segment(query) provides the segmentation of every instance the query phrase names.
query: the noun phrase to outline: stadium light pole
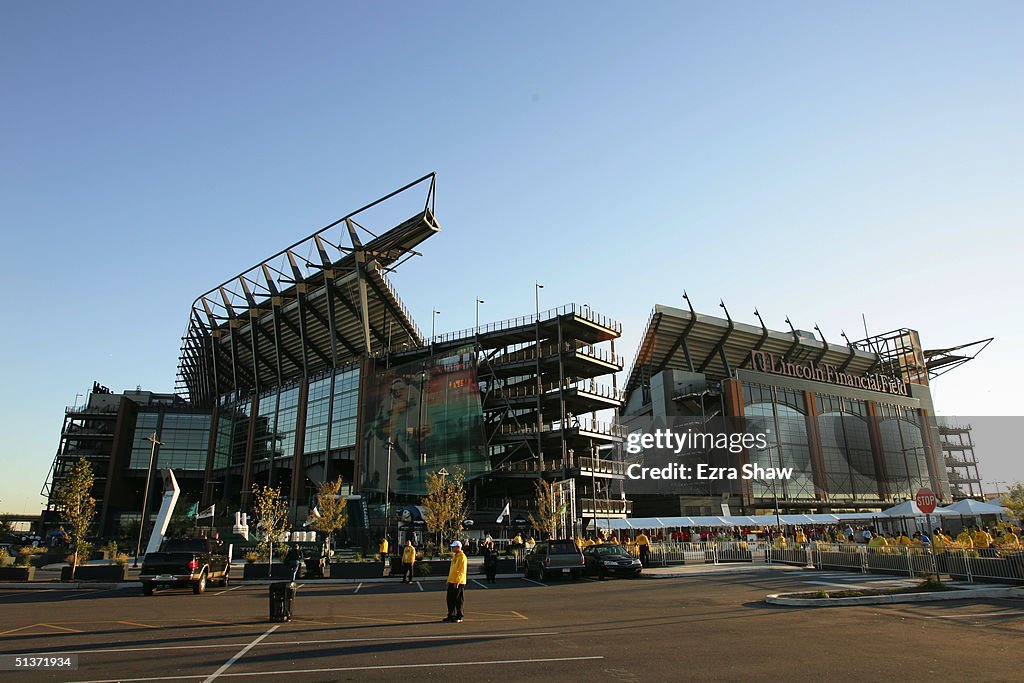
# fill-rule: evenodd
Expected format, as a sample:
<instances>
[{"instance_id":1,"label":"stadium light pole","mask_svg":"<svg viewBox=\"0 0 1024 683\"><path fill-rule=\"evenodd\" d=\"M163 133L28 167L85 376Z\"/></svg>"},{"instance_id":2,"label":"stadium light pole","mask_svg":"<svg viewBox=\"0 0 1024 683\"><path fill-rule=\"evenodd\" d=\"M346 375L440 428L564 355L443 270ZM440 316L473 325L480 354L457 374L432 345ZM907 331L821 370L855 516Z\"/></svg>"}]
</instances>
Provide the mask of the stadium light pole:
<instances>
[{"instance_id":1,"label":"stadium light pole","mask_svg":"<svg viewBox=\"0 0 1024 683\"><path fill-rule=\"evenodd\" d=\"M156 446L163 444L157 440L157 433L155 432L145 438L151 443L151 453L147 472L142 509L133 568L138 568L138 559L141 548L141 541L147 515L148 499Z\"/></svg>"}]
</instances>

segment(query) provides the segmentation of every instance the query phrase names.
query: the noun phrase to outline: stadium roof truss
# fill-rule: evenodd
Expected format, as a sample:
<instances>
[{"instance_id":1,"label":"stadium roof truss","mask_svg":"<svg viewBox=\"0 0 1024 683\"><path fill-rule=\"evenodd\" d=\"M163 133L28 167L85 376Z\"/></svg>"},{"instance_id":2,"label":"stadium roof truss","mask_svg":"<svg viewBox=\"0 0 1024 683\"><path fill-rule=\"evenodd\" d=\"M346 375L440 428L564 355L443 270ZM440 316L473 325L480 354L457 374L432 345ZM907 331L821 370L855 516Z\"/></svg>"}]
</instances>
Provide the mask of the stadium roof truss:
<instances>
[{"instance_id":1,"label":"stadium roof truss","mask_svg":"<svg viewBox=\"0 0 1024 683\"><path fill-rule=\"evenodd\" d=\"M258 393L265 387L279 385L295 377L308 376L327 369L342 366L378 351L423 345L425 339L385 275L417 254L416 247L441 229L434 218L436 175L431 173L343 217L199 296L194 302L182 341L176 390L197 405L211 405L218 396L234 391ZM422 210L379 235L360 223L372 208L426 188Z\"/></svg>"},{"instance_id":2,"label":"stadium roof truss","mask_svg":"<svg viewBox=\"0 0 1024 683\"><path fill-rule=\"evenodd\" d=\"M878 370L878 355L848 343L843 345L829 343L816 325L818 337L795 329L790 322L790 332L769 330L755 309L760 325L756 326L733 321L723 301L720 306L725 313L725 319L696 313L684 294L690 310L661 305L656 306L648 322L629 375L625 389L627 396L663 369L672 369L705 374L710 381L719 381L731 377L735 370L752 368L752 351L763 351L792 362L828 363L858 375Z\"/></svg>"}]
</instances>

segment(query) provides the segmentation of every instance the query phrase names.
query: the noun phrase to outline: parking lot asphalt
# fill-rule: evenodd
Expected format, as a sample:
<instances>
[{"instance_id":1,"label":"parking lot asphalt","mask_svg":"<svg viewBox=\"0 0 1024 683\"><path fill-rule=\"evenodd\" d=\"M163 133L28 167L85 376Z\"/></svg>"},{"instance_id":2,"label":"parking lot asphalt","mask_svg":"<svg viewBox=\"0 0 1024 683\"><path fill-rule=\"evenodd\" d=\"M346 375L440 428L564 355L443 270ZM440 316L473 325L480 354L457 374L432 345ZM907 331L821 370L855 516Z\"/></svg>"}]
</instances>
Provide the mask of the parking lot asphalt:
<instances>
[{"instance_id":1,"label":"parking lot asphalt","mask_svg":"<svg viewBox=\"0 0 1024 683\"><path fill-rule=\"evenodd\" d=\"M166 590L145 598L139 589L50 590L17 591L0 589L0 654L77 654L78 670L0 673L0 679L39 681L161 681L266 680L279 677L300 681L428 679L433 680L588 680L631 681L695 679L716 680L875 680L921 676L940 679L1021 680L1020 645L1024 631L1024 600L998 599L820 609L773 607L762 602L766 593L837 586L884 585L897 579L857 575L767 570L708 574L662 580L560 580L543 583L514 577L492 586L472 580L466 590L466 622L457 625L439 622L446 612L443 582L301 585L294 606L294 620L283 624L269 624L267 585L239 585L195 596L188 590Z\"/></svg>"}]
</instances>

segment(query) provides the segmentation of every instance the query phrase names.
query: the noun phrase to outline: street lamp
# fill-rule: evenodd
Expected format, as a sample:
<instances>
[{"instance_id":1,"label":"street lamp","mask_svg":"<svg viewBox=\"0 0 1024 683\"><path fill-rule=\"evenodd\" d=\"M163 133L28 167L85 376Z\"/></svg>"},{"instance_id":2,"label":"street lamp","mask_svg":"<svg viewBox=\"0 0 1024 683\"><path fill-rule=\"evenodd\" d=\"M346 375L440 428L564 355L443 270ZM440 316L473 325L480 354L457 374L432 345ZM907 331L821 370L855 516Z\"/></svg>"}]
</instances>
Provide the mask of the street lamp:
<instances>
[{"instance_id":1,"label":"street lamp","mask_svg":"<svg viewBox=\"0 0 1024 683\"><path fill-rule=\"evenodd\" d=\"M155 432L145 438L151 443L151 453L147 470L146 482L144 490L144 495L140 522L137 540L137 544L133 568L138 568L138 558L140 553L142 536L147 514L149 489L151 480L155 454L155 447L163 444L157 440L157 433Z\"/></svg>"},{"instance_id":2,"label":"street lamp","mask_svg":"<svg viewBox=\"0 0 1024 683\"><path fill-rule=\"evenodd\" d=\"M479 333L479 315L480 305L485 303L484 299L476 298L476 324L475 331L478 336Z\"/></svg>"},{"instance_id":3,"label":"street lamp","mask_svg":"<svg viewBox=\"0 0 1024 683\"><path fill-rule=\"evenodd\" d=\"M436 316L442 313L438 310L432 308L432 316L431 339L431 347L434 343L435 333L435 326Z\"/></svg>"},{"instance_id":4,"label":"street lamp","mask_svg":"<svg viewBox=\"0 0 1024 683\"><path fill-rule=\"evenodd\" d=\"M769 481L771 484L771 488L778 532L781 533L781 518L775 479L764 478L762 481ZM763 452L767 450L770 459L770 453L773 448L778 449L778 444L774 444L762 449L756 449ZM779 463L779 468L781 468L781 459Z\"/></svg>"},{"instance_id":5,"label":"street lamp","mask_svg":"<svg viewBox=\"0 0 1024 683\"><path fill-rule=\"evenodd\" d=\"M391 465L391 461L393 449L393 442L389 439L387 443L387 450L388 454L387 461L387 467L385 487L385 499L384 503L385 525L385 536L388 536L390 529L390 487Z\"/></svg>"}]
</instances>

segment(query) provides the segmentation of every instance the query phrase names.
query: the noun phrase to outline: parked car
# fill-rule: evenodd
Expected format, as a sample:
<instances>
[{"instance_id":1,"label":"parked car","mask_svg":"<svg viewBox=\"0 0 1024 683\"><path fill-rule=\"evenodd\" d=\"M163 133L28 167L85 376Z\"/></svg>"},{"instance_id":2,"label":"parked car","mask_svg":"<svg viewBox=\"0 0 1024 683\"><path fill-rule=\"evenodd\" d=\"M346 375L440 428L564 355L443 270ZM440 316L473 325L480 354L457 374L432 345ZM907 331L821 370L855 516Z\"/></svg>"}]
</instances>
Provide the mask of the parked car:
<instances>
[{"instance_id":1,"label":"parked car","mask_svg":"<svg viewBox=\"0 0 1024 683\"><path fill-rule=\"evenodd\" d=\"M525 575L529 578L535 576L542 580L568 571L572 579L579 579L582 575L584 567L584 557L572 539L566 540L550 540L537 543L533 550L527 553L525 557Z\"/></svg>"},{"instance_id":2,"label":"parked car","mask_svg":"<svg viewBox=\"0 0 1024 683\"><path fill-rule=\"evenodd\" d=\"M603 579L610 575L636 577L640 576L642 569L641 561L635 558L623 547L617 544L600 544L585 548L583 552L586 573Z\"/></svg>"},{"instance_id":3,"label":"parked car","mask_svg":"<svg viewBox=\"0 0 1024 683\"><path fill-rule=\"evenodd\" d=\"M157 586L182 586L191 585L194 594L200 594L204 592L208 582L215 581L222 587L228 586L230 566L229 558L220 543L198 538L183 538L164 541L158 552L147 554L140 572L140 578L144 595L152 596Z\"/></svg>"}]
</instances>

